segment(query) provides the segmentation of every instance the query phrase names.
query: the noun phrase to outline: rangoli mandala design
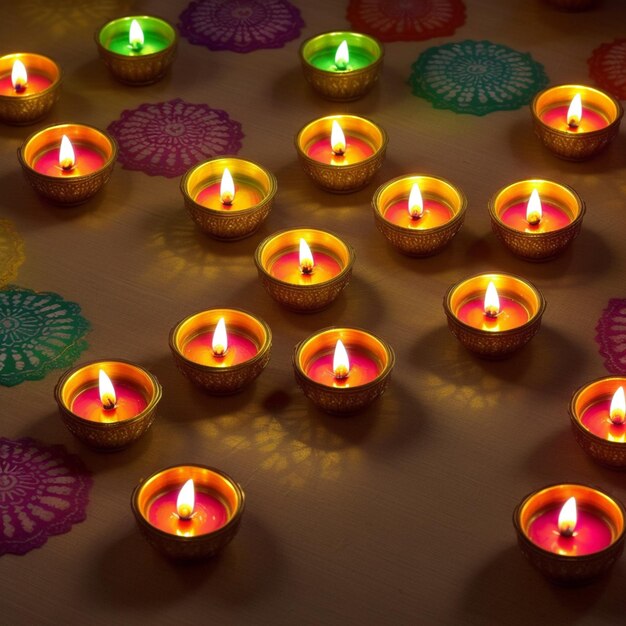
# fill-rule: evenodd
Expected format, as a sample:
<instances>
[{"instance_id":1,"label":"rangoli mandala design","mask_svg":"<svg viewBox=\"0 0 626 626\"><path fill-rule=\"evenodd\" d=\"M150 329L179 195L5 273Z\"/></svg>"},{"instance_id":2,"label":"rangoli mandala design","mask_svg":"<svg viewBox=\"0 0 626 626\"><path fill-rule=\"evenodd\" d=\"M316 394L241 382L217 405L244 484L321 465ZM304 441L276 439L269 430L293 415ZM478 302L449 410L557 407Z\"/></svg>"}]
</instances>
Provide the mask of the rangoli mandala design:
<instances>
[{"instance_id":1,"label":"rangoli mandala design","mask_svg":"<svg viewBox=\"0 0 626 626\"><path fill-rule=\"evenodd\" d=\"M605 43L594 50L591 57L588 61L590 68L590 75L597 85L609 92L619 99L626 99L626 39L617 39L611 43Z\"/></svg>"},{"instance_id":2,"label":"rangoli mandala design","mask_svg":"<svg viewBox=\"0 0 626 626\"><path fill-rule=\"evenodd\" d=\"M430 48L423 52L413 65L409 83L414 94L430 101L435 108L449 109L459 113L484 115L494 111L517 109L529 103L535 93L547 86L548 80L542 65L533 60L530 54L516 51L506 46L484 41L465 40Z\"/></svg>"},{"instance_id":3,"label":"rangoli mandala design","mask_svg":"<svg viewBox=\"0 0 626 626\"><path fill-rule=\"evenodd\" d=\"M227 154L236 154L240 149L243 136L240 123L231 119L225 111L211 108L205 104L192 104L178 98L165 102L141 105L136 109L123 111L119 119L109 124L108 129L117 139L119 147L117 160L125 169L142 171L150 175L160 175L168 177L180 176L197 163L210 158Z\"/></svg>"},{"instance_id":4,"label":"rangoli mandala design","mask_svg":"<svg viewBox=\"0 0 626 626\"><path fill-rule=\"evenodd\" d=\"M384 42L425 40L431 38L449 36L465 23L465 6L462 0L350 0L347 12L347 17L354 30L372 35Z\"/></svg>"},{"instance_id":5,"label":"rangoli mandala design","mask_svg":"<svg viewBox=\"0 0 626 626\"><path fill-rule=\"evenodd\" d=\"M79 304L65 301L58 294L47 292L37 293L33 291L10 285L6 290L0 291L0 385L12 386L27 380L38 380L44 378L52 369L65 368L72 364L87 347L84 337L90 328L90 324L80 313Z\"/></svg>"},{"instance_id":6,"label":"rangoli mandala design","mask_svg":"<svg viewBox=\"0 0 626 626\"><path fill-rule=\"evenodd\" d=\"M24 246L23 241L15 230L12 222L8 220L0 220L0 288L9 282L15 279L18 269L24 261Z\"/></svg>"},{"instance_id":7,"label":"rangoli mandala design","mask_svg":"<svg viewBox=\"0 0 626 626\"><path fill-rule=\"evenodd\" d=\"M626 299L610 299L600 318L596 327L596 340L599 346L599 350L604 359L606 369L613 374L626 375Z\"/></svg>"},{"instance_id":8,"label":"rangoli mandala design","mask_svg":"<svg viewBox=\"0 0 626 626\"><path fill-rule=\"evenodd\" d=\"M88 472L78 457L70 454L60 445L48 446L29 438L14 440L1 437L0 445L0 555L8 553L22 555L35 548L41 547L50 536L68 532L74 524L85 520L89 493L92 482Z\"/></svg>"},{"instance_id":9,"label":"rangoli mandala design","mask_svg":"<svg viewBox=\"0 0 626 626\"><path fill-rule=\"evenodd\" d=\"M245 53L264 48L281 48L286 43L299 37L304 24L298 9L286 0L193 0L180 16L179 31L192 44L205 46L211 50L227 50L240 53Z\"/></svg>"}]
</instances>

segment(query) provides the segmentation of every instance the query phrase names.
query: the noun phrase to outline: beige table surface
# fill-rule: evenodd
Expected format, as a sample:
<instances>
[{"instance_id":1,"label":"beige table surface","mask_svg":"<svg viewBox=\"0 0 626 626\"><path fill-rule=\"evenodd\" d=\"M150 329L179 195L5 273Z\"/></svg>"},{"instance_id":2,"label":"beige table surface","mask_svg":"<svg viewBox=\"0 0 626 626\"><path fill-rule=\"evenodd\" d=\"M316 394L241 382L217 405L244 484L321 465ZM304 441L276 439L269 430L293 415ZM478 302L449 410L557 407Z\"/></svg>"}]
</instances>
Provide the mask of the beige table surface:
<instances>
[{"instance_id":1,"label":"beige table surface","mask_svg":"<svg viewBox=\"0 0 626 626\"><path fill-rule=\"evenodd\" d=\"M79 209L56 208L37 198L19 171L15 152L31 128L0 127L0 217L12 220L25 240L26 260L15 283L77 301L93 327L82 361L111 355L143 363L165 387L158 418L148 435L127 451L103 455L84 448L62 426L52 394L59 370L42 380L0 389L2 435L62 444L82 458L95 477L86 521L24 556L0 558L0 623L7 624L618 624L626 620L626 563L623 558L606 580L575 590L553 587L525 562L515 543L511 517L514 506L530 490L559 481L586 481L626 500L625 475L598 467L582 453L569 431L567 406L574 388L606 372L594 339L596 322L610 297L624 297L626 180L624 132L602 156L581 165L560 161L544 150L531 132L528 108L479 117L438 110L410 93L406 80L421 50L447 41L483 38L529 52L544 65L552 82L589 82L586 61L595 47L622 35L626 8L621 0L607 0L587 14L559 14L536 0L468 0L468 22L451 38L388 45L381 84L362 101L338 106L313 95L301 75L297 53L302 37L346 26L345 2L296 0L306 24L301 37L282 48L243 54L212 52L181 39L174 70L161 82L144 88L127 88L112 80L97 57L92 32L108 17L143 12L160 14L176 23L185 0L143 2L25 0L1 3L0 44L2 53L25 49L48 53L66 72L62 100L43 124L74 120L104 128L125 109L178 97L225 110L243 125L242 156L258 161L277 174L279 189L274 210L257 235L237 243L217 243L196 230L183 208L177 180L117 168L105 192ZM221 468L238 479L246 492L247 508L239 535L217 559L197 565L175 566L158 556L139 534L129 508L130 493L140 477L169 464L198 461ZM362 326L386 338L395 348L398 363L386 396L363 414L345 419L324 416L305 400L295 384L291 364L292 346L315 330L336 324ZM238 395L218 400L195 390L176 370L167 345L168 330L185 314L216 305L245 307L266 319L274 333L272 360L255 385ZM543 291L549 304L541 331L529 346L506 362L482 362L464 351L448 331L441 303L448 285L481 269L509 271L527 277ZM356 247L357 259L352 284L331 308L313 316L285 312L264 293L251 257L260 239L281 228L301 225L332 229ZM493 237L485 203L498 188L519 178L552 177L577 189L589 206L582 234L565 256L544 265L514 259ZM409 259L394 251L375 229L369 202L375 187L391 177L416 171L444 176L459 185L470 198L466 224L449 249L431 259ZM388 158L373 184L358 193L339 197L314 188L297 164L292 138L305 121L332 112L361 113L379 122L389 133Z\"/></svg>"}]
</instances>

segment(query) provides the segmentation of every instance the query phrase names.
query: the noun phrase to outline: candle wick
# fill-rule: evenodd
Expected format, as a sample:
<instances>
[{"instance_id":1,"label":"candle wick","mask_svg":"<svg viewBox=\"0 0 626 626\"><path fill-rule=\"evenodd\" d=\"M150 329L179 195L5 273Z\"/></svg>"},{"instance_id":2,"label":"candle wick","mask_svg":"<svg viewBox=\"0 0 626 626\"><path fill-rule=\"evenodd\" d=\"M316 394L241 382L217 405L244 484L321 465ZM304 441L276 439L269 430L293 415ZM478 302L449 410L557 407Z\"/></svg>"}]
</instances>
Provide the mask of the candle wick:
<instances>
[{"instance_id":1,"label":"candle wick","mask_svg":"<svg viewBox=\"0 0 626 626\"><path fill-rule=\"evenodd\" d=\"M500 312L496 309L491 307L488 307L484 312L487 317L492 318L497 318Z\"/></svg>"},{"instance_id":2,"label":"candle wick","mask_svg":"<svg viewBox=\"0 0 626 626\"><path fill-rule=\"evenodd\" d=\"M103 408L105 411L109 411L115 409L117 405L116 404L112 399L107 399L103 401Z\"/></svg>"},{"instance_id":3,"label":"candle wick","mask_svg":"<svg viewBox=\"0 0 626 626\"><path fill-rule=\"evenodd\" d=\"M338 148L332 150L335 155L338 156L343 156L346 150Z\"/></svg>"},{"instance_id":4,"label":"candle wick","mask_svg":"<svg viewBox=\"0 0 626 626\"><path fill-rule=\"evenodd\" d=\"M212 348L213 354L215 357L220 358L225 357L227 353L228 349L226 348L222 345L218 345Z\"/></svg>"},{"instance_id":5,"label":"candle wick","mask_svg":"<svg viewBox=\"0 0 626 626\"><path fill-rule=\"evenodd\" d=\"M349 374L349 369L344 366L338 366L334 371L334 377L337 379L345 379L347 378Z\"/></svg>"},{"instance_id":6,"label":"candle wick","mask_svg":"<svg viewBox=\"0 0 626 626\"><path fill-rule=\"evenodd\" d=\"M575 532L573 528L567 528L562 530L561 531L560 529L559 534L564 537L569 537L567 538L574 536Z\"/></svg>"},{"instance_id":7,"label":"candle wick","mask_svg":"<svg viewBox=\"0 0 626 626\"><path fill-rule=\"evenodd\" d=\"M303 274L307 275L311 275L313 272L313 265L311 264L302 264L301 266L301 270Z\"/></svg>"},{"instance_id":8,"label":"candle wick","mask_svg":"<svg viewBox=\"0 0 626 626\"><path fill-rule=\"evenodd\" d=\"M19 84L15 85L14 89L16 93L21 93L25 91L26 89L26 84L18 83Z\"/></svg>"}]
</instances>

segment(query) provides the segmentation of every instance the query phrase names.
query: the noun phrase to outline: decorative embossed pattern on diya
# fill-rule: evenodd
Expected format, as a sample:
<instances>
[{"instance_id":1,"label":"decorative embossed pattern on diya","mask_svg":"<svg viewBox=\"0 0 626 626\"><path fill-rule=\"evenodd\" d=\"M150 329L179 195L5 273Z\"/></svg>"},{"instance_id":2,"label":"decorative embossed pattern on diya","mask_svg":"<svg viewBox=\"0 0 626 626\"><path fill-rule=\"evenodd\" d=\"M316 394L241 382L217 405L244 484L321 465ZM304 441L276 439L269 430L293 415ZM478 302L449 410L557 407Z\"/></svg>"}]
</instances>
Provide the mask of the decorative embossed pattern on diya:
<instances>
[{"instance_id":1,"label":"decorative embossed pattern on diya","mask_svg":"<svg viewBox=\"0 0 626 626\"><path fill-rule=\"evenodd\" d=\"M240 149L243 136L240 123L231 119L226 111L211 108L206 104L193 104L178 98L169 101L151 104L143 104L135 109L123 111L119 119L111 123L108 129L118 142L118 161L125 169L142 171L149 175L173 177L182 175L192 166L201 161L217 156L228 154L235 155Z\"/></svg>"},{"instance_id":2,"label":"decorative embossed pattern on diya","mask_svg":"<svg viewBox=\"0 0 626 626\"><path fill-rule=\"evenodd\" d=\"M43 545L50 536L68 532L74 524L85 520L89 492L92 482L89 474L78 457L70 454L61 445L49 446L29 438L14 440L0 437L0 515L2 522L0 526L0 555L8 553L22 555Z\"/></svg>"},{"instance_id":3,"label":"decorative embossed pattern on diya","mask_svg":"<svg viewBox=\"0 0 626 626\"><path fill-rule=\"evenodd\" d=\"M412 66L412 72L408 81L414 95L427 99L436 108L449 109L455 112L482 116L495 111L517 109L529 103L535 94L549 83L542 64L535 61L529 53L519 52L509 47L486 41L464 40L426 49Z\"/></svg>"},{"instance_id":4,"label":"decorative embossed pattern on diya","mask_svg":"<svg viewBox=\"0 0 626 626\"><path fill-rule=\"evenodd\" d=\"M80 306L73 302L66 302L60 295L50 292L37 293L31 290L10 285L6 290L0 291L0 385L12 386L27 380L38 380L44 378L52 369L65 368L72 364L87 347L84 337L90 329L90 324L81 314Z\"/></svg>"},{"instance_id":5,"label":"decorative embossed pattern on diya","mask_svg":"<svg viewBox=\"0 0 626 626\"><path fill-rule=\"evenodd\" d=\"M286 0L195 0L190 3L180 16L179 31L191 44L205 46L210 50L225 50L241 53L246 53L265 48L279 48L299 37L304 24L299 9Z\"/></svg>"}]
</instances>

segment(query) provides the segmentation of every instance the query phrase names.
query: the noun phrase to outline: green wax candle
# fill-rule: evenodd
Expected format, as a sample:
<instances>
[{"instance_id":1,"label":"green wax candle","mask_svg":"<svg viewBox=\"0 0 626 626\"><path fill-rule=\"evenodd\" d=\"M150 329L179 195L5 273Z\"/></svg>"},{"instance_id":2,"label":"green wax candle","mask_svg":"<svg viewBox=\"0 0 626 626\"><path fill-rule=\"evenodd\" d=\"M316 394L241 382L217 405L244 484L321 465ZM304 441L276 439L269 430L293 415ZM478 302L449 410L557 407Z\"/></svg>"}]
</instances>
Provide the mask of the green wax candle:
<instances>
[{"instance_id":1,"label":"green wax candle","mask_svg":"<svg viewBox=\"0 0 626 626\"><path fill-rule=\"evenodd\" d=\"M349 47L349 62L347 68L342 70L338 68L335 63L335 56L337 48L326 48L315 54L309 59L309 63L319 69L327 71L346 72L361 69L373 63L375 59L373 55L362 49Z\"/></svg>"},{"instance_id":2,"label":"green wax candle","mask_svg":"<svg viewBox=\"0 0 626 626\"><path fill-rule=\"evenodd\" d=\"M175 39L175 34L171 25L165 21L151 16L131 16L111 21L104 26L100 32L99 37L100 44L111 52L126 56L144 56L160 52L171 46ZM144 44L140 46L132 46L129 42L129 34L132 21L136 19L143 33Z\"/></svg>"},{"instance_id":3,"label":"green wax candle","mask_svg":"<svg viewBox=\"0 0 626 626\"><path fill-rule=\"evenodd\" d=\"M340 31L321 34L306 41L303 45L301 53L305 62L316 69L339 74L343 74L364 69L380 60L382 56L382 49L376 40L371 37L359 33L345 32ZM348 67L336 66L336 55L339 47L345 40L348 50Z\"/></svg>"}]
</instances>

